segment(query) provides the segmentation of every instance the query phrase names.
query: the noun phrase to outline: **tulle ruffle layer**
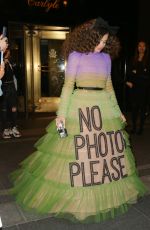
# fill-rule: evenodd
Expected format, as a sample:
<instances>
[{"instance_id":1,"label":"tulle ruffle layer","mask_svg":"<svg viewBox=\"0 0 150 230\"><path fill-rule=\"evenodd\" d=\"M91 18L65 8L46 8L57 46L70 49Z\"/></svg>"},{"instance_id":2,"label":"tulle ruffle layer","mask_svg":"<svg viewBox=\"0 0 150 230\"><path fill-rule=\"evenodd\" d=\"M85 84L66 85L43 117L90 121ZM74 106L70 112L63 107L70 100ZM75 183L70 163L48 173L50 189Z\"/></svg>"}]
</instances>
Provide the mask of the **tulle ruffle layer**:
<instances>
[{"instance_id":1,"label":"tulle ruffle layer","mask_svg":"<svg viewBox=\"0 0 150 230\"><path fill-rule=\"evenodd\" d=\"M94 91L88 92L77 89L71 98L66 121L66 126L69 135L65 138L60 138L53 120L46 129L47 133L43 137L39 139L35 145L36 151L23 161L20 168L11 174L11 178L14 183L11 193L15 195L17 202L26 209L38 212L42 214L48 213L56 217L66 218L76 222L82 222L86 223L91 222L99 222L126 212L131 204L135 203L139 197L144 195L147 190L137 175L134 158L130 146L128 135L124 129L126 124L122 122L119 112L115 108L109 99L109 95L104 91ZM121 131L125 145L124 153L126 170L127 176L117 181L113 180L109 183L100 183L99 185L77 186L71 186L70 177L69 164L76 161L74 141L74 136L79 135L81 130L79 123L79 109L88 108L90 109L85 111L91 111L91 108L97 108L97 105L100 109L100 115L102 119L102 127L101 131L106 133L110 131L117 132L117 129ZM100 162L100 167L103 167L103 158ZM99 102L95 105L94 101Z\"/></svg>"}]
</instances>

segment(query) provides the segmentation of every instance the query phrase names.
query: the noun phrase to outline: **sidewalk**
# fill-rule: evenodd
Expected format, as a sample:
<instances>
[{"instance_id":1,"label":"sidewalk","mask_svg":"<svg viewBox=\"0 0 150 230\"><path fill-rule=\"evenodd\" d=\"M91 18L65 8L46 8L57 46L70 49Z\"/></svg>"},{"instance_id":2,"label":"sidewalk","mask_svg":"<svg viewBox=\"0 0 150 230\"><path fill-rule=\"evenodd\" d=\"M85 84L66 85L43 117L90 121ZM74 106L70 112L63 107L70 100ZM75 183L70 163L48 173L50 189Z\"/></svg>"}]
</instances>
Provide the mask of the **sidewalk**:
<instances>
[{"instance_id":1,"label":"sidewalk","mask_svg":"<svg viewBox=\"0 0 150 230\"><path fill-rule=\"evenodd\" d=\"M18 120L18 124L20 131L21 129L22 136L23 138L27 138L32 137L43 135L45 133L45 129L50 122L54 119L55 119L56 115L55 113L40 113L38 114L32 114L27 118L23 117L23 114Z\"/></svg>"},{"instance_id":2,"label":"sidewalk","mask_svg":"<svg viewBox=\"0 0 150 230\"><path fill-rule=\"evenodd\" d=\"M150 146L149 135L150 127L149 120L146 125L144 134L141 136L132 136L131 139L139 173L143 181L149 189L149 194L140 200L137 204L133 205L127 213L113 220L108 221L98 224L74 224L66 220L56 219L48 215L43 216L35 215L26 212L19 207L8 193L8 189L12 186L11 185L8 179L9 173L15 169L19 162L32 152L34 143L45 133L45 129L49 122L55 118L55 115L46 116L32 117L28 119L20 119L18 123L22 134L21 139L1 140L0 141L1 148L0 153L0 214L3 226L3 229L10 230L149 230L150 228L150 156L149 152Z\"/></svg>"}]
</instances>

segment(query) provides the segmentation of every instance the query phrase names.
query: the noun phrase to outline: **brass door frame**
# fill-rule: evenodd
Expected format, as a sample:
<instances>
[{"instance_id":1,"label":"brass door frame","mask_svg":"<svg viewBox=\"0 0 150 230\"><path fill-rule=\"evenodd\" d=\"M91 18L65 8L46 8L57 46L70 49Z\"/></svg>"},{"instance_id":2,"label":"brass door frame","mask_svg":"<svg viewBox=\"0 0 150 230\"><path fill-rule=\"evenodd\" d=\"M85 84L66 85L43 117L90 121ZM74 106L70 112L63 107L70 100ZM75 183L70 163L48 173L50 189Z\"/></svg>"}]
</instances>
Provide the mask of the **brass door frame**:
<instances>
[{"instance_id":1,"label":"brass door frame","mask_svg":"<svg viewBox=\"0 0 150 230\"><path fill-rule=\"evenodd\" d=\"M66 35L69 31L69 27L65 27L43 26L39 26L35 25L33 26L29 25L31 26L24 26L24 42L25 58L26 74L25 72L26 78L26 89L27 101L28 111L37 112L52 112L56 111L59 103L59 98L44 98L44 101L41 95L41 70L40 65L41 67L40 52L40 39L56 39L65 40L66 36ZM48 107L46 106L44 107L48 109L41 109L42 103L47 103Z\"/></svg>"}]
</instances>

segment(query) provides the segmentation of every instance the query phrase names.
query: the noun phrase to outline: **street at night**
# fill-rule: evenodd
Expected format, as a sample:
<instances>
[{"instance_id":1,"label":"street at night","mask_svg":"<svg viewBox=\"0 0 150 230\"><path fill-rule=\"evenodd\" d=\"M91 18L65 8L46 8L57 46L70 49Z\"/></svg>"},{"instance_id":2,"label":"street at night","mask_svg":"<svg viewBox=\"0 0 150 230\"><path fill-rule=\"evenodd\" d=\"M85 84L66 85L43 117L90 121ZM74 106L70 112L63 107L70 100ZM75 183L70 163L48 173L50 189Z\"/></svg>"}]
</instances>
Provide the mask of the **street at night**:
<instances>
[{"instance_id":1,"label":"street at night","mask_svg":"<svg viewBox=\"0 0 150 230\"><path fill-rule=\"evenodd\" d=\"M25 119L21 118L19 121L20 129L22 133L22 137L17 139L5 140L0 140L1 149L0 153L0 214L3 225L3 229L12 230L29 230L33 229L38 230L96 230L100 229L105 230L148 230L150 227L150 195L148 195L143 198L136 204L131 207L128 213L116 218L116 219L97 224L75 224L70 222L66 220L62 220L51 217L48 215L41 216L34 213L27 212L20 207L16 203L13 198L13 197L8 194L9 189L11 186L8 175L17 168L19 163L28 156L35 151L34 144L41 136L45 134L45 129L49 122L55 118L55 116L44 116L37 117L37 116L31 118ZM150 124L150 118L147 118L145 130L143 135L139 136L135 135L131 136L131 141L134 154L136 161L138 172L141 178L148 188L150 194L150 156L149 152L150 144L149 140ZM126 129L130 129L130 119L128 118L129 125Z\"/></svg>"}]
</instances>

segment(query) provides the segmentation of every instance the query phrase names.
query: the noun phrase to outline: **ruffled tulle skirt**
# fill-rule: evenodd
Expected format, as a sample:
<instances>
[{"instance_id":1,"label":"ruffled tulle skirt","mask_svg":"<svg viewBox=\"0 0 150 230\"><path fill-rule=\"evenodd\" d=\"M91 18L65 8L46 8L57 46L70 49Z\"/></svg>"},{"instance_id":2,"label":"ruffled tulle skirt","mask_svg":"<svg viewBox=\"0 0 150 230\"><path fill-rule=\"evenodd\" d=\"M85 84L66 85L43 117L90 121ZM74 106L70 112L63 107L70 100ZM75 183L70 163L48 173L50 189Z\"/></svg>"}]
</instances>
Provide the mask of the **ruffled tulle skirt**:
<instances>
[{"instance_id":1,"label":"ruffled tulle skirt","mask_svg":"<svg viewBox=\"0 0 150 230\"><path fill-rule=\"evenodd\" d=\"M46 134L35 143L36 151L33 153L21 163L20 168L11 174L11 179L15 186L11 189L11 193L15 196L16 200L21 206L27 210L31 210L43 214L48 213L56 217L66 218L76 222L99 222L126 212L131 204L135 203L139 197L145 195L146 189L137 174L134 158L130 148L129 137L125 130L125 123L120 119L120 114L113 103L108 93L103 90L98 91L86 90L76 90L71 96L66 119L66 127L68 132L68 136L64 138L60 138L53 120L46 129Z\"/></svg>"}]
</instances>

